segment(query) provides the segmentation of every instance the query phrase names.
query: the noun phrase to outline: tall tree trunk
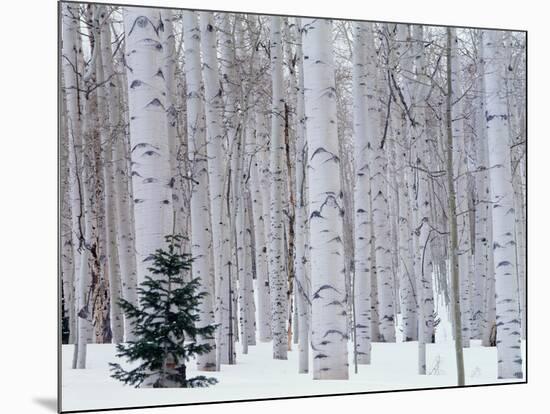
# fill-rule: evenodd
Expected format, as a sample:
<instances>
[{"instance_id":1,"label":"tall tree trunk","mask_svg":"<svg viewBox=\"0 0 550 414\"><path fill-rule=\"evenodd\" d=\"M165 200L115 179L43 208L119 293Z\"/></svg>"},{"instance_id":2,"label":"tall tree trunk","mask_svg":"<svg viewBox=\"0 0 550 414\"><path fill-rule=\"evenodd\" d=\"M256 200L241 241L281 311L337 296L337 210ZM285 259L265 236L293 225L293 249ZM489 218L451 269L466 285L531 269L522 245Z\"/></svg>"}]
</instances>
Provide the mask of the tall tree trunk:
<instances>
[{"instance_id":1,"label":"tall tree trunk","mask_svg":"<svg viewBox=\"0 0 550 414\"><path fill-rule=\"evenodd\" d=\"M450 252L452 291L452 309L454 324L454 333L457 373L457 386L465 386L464 371L464 363L462 339L462 331L461 304L458 253L457 217L456 196L454 180L454 169L453 164L454 142L452 120L452 99L453 95L452 80L452 39L453 37L451 28L447 28L447 48L446 52L447 62L446 120L447 134L446 157L447 171L448 211L450 219Z\"/></svg>"},{"instance_id":2,"label":"tall tree trunk","mask_svg":"<svg viewBox=\"0 0 550 414\"><path fill-rule=\"evenodd\" d=\"M371 313L371 274L370 245L371 241L370 180L369 151L371 151L369 144L369 137L374 131L373 125L367 122L368 94L370 89L366 86L372 80L367 78L367 47L365 43L365 33L368 29L366 23L356 21L354 28L353 79L353 122L355 165L356 172L354 198L355 210L354 215L355 241L353 293L354 307L354 359L356 364L369 364L371 356L371 331L370 327Z\"/></svg>"},{"instance_id":3,"label":"tall tree trunk","mask_svg":"<svg viewBox=\"0 0 550 414\"><path fill-rule=\"evenodd\" d=\"M308 153L306 139L306 125L304 101L304 66L301 35L302 29L302 24L299 18L296 23L299 31L296 47L296 59L298 67L298 84L296 110L297 125L296 138L296 160L295 177L296 199L295 222L296 228L295 233L296 237L295 242L296 249L295 256L295 268L296 276L295 280L296 304L298 315L299 345L299 373L309 373L309 346L310 338L309 334L310 328L309 318L310 310L310 293L309 268L307 260L308 238L307 189L307 167Z\"/></svg>"},{"instance_id":4,"label":"tall tree trunk","mask_svg":"<svg viewBox=\"0 0 550 414\"><path fill-rule=\"evenodd\" d=\"M208 294L201 301L199 308L200 318L197 324L198 329L210 325L214 322L213 300L214 294L210 260L211 255L212 238L208 189L208 159L203 100L201 92L200 31L195 11L183 11L184 40L186 61L184 65L187 96L187 128L189 159L191 169L192 187L190 212L191 216L191 253L194 260L192 270L194 278L198 278L200 282L200 290ZM197 356L197 369L203 371L212 371L217 369L214 338L199 338L199 344L207 344L213 347L211 351Z\"/></svg>"},{"instance_id":5,"label":"tall tree trunk","mask_svg":"<svg viewBox=\"0 0 550 414\"><path fill-rule=\"evenodd\" d=\"M238 253L239 243L236 224L236 217L238 213L238 202L237 185L239 170L239 160L237 147L241 145L241 138L242 126L240 122L239 91L237 77L235 41L234 27L239 17L228 14L220 14L216 16L219 23L219 37L221 82L220 86L223 92L223 118L225 129L225 141L228 159L226 167L225 181L226 209L224 216L229 225L228 242L229 254L228 267L230 283L230 289L229 293L231 302L230 323L230 335L234 341L239 341L239 328L237 284L238 280Z\"/></svg>"},{"instance_id":6,"label":"tall tree trunk","mask_svg":"<svg viewBox=\"0 0 550 414\"><path fill-rule=\"evenodd\" d=\"M272 97L272 124L270 146L271 200L270 263L269 269L270 273L270 288L272 312L273 355L274 359L287 359L288 339L286 324L288 314L287 279L284 249L284 215L283 208L284 178L283 174L284 170L283 157L285 150L284 134L285 122L285 104L283 84L283 51L281 33L281 18L273 15L270 19L271 35L271 67L273 96Z\"/></svg>"},{"instance_id":7,"label":"tall tree trunk","mask_svg":"<svg viewBox=\"0 0 550 414\"><path fill-rule=\"evenodd\" d=\"M332 21L323 19L304 19L303 36L305 106L307 124L306 128L307 142L310 153L308 161L309 177L309 202L312 293L312 327L313 375L314 379L348 379L347 325L347 302L345 288L343 246L342 236L344 210L342 205L337 134L335 82L332 49Z\"/></svg>"},{"instance_id":8,"label":"tall tree trunk","mask_svg":"<svg viewBox=\"0 0 550 414\"><path fill-rule=\"evenodd\" d=\"M262 124L259 120L263 118L260 108L261 100L258 85L261 80L259 49L258 44L261 34L256 24L257 16L248 16L248 24L250 35L250 40L254 46L250 58L250 68L251 90L247 105L258 108L247 113L249 125L246 134L247 141L246 146L246 152L250 158L249 165L249 187L253 224L252 228L255 245L254 252L256 274L257 306L257 327L260 342L267 342L271 340L271 307L269 287L268 254L268 239L266 229L269 218L263 212L269 210L269 206L264 206L264 199L268 199L268 193L262 185L261 179L262 175L263 157L265 150L262 133ZM258 84L254 84L254 79Z\"/></svg>"},{"instance_id":9,"label":"tall tree trunk","mask_svg":"<svg viewBox=\"0 0 550 414\"><path fill-rule=\"evenodd\" d=\"M182 251L189 253L189 220L190 214L188 202L189 196L187 189L188 182L183 182L182 177L189 169L186 163L188 149L184 147L177 130L178 116L176 107L178 98L176 84L177 60L175 47L174 16L172 10L164 9L161 12L161 20L163 28L160 32L160 40L162 44L162 71L166 85L165 105L166 119L166 126L170 155L170 179L169 183L172 190L172 206L174 213L174 219L173 228L176 234L182 234L185 238L182 243Z\"/></svg>"},{"instance_id":10,"label":"tall tree trunk","mask_svg":"<svg viewBox=\"0 0 550 414\"><path fill-rule=\"evenodd\" d=\"M115 192L113 158L113 143L116 139L116 130L114 126L114 106L116 106L114 91L110 82L114 74L112 59L111 40L108 16L108 11L105 7L99 6L95 23L96 47L100 48L97 58L97 81L100 86L98 90L98 100L100 119L100 133L101 141L104 145L103 155L104 161L102 170L104 187L104 195L103 206L105 218L105 226L104 231L106 244L103 248L106 256L106 267L109 283L110 313L110 325L113 343L121 343L124 339L124 317L118 301L121 296L121 276L117 245L116 200L117 196Z\"/></svg>"},{"instance_id":11,"label":"tall tree trunk","mask_svg":"<svg viewBox=\"0 0 550 414\"><path fill-rule=\"evenodd\" d=\"M77 290L80 272L81 257L81 237L83 229L82 213L81 162L81 111L79 91L79 71L82 66L82 53L80 45L78 29L79 21L79 13L78 8L70 4L62 4L62 62L63 82L65 101L65 117L68 154L67 161L67 195L69 199L71 219L70 232L64 245L66 249L71 245L71 251L66 253L71 255L72 269L73 275L72 279L73 289L66 289L66 305L72 306L67 312L74 317L70 323L72 344L77 340L77 300L78 302ZM74 297L71 299L70 290Z\"/></svg>"},{"instance_id":12,"label":"tall tree trunk","mask_svg":"<svg viewBox=\"0 0 550 414\"><path fill-rule=\"evenodd\" d=\"M387 143L380 127L381 118L376 117L380 110L378 100L372 98L370 102L368 113L376 133L371 138L371 158L369 163L373 171L371 177L372 220L374 229L376 274L376 287L378 307L378 337L374 336L374 331L372 338L374 342L395 342L394 282L394 278L392 270L392 251L391 228L389 212L390 208L388 203L389 193L387 179L388 159L386 155L386 149ZM366 43L368 48L368 69L369 78L374 80L375 84L373 96L384 96L387 89L383 84L383 77L380 72L378 60L374 45L374 26L370 22L368 26Z\"/></svg>"},{"instance_id":13,"label":"tall tree trunk","mask_svg":"<svg viewBox=\"0 0 550 414\"><path fill-rule=\"evenodd\" d=\"M148 274L149 256L164 245L164 237L172 232L173 222L169 142L166 125L166 111L167 107L162 62L162 46L160 33L162 29L160 12L154 9L130 7L124 9L124 24L126 32L126 52L129 114L130 118L130 135L132 170L132 180L135 223L135 245L137 257L137 280L140 285Z\"/></svg>"},{"instance_id":14,"label":"tall tree trunk","mask_svg":"<svg viewBox=\"0 0 550 414\"><path fill-rule=\"evenodd\" d=\"M412 131L412 139L414 143L413 159L416 169L413 173L416 185L416 216L414 233L416 237L415 250L416 301L418 310L419 374L426 374L426 348L425 344L433 342L433 322L434 304L432 282L433 263L432 259L431 244L434 237L432 233L430 219L432 207L430 196L430 177L428 173L431 169L429 146L429 139L425 113L426 101L426 89L424 85L427 77L426 70L426 61L424 53L423 26L416 25L412 27L413 35L413 55L416 63L415 70L415 78L419 83L413 87L414 94L412 104L416 124Z\"/></svg>"},{"instance_id":15,"label":"tall tree trunk","mask_svg":"<svg viewBox=\"0 0 550 414\"><path fill-rule=\"evenodd\" d=\"M390 69L388 73L390 85L396 107L392 113L393 138L390 142L394 149L395 163L396 169L392 174L395 178L397 194L397 220L396 224L398 238L397 263L396 267L400 301L400 312L402 316L403 336L403 341L412 341L417 339L418 332L417 309L418 293L415 286L416 274L414 264L414 252L418 250L414 245L412 234L412 219L417 213L411 194L412 172L409 166L414 151L413 146L414 125L410 125L413 98L411 82L407 78L413 71L412 46L410 42L410 34L408 25L389 25L395 40L390 53Z\"/></svg>"},{"instance_id":16,"label":"tall tree trunk","mask_svg":"<svg viewBox=\"0 0 550 414\"><path fill-rule=\"evenodd\" d=\"M452 97L451 95L452 107L453 149L453 162L456 197L457 202L456 207L458 253L460 288L461 321L462 341L464 347L469 347L470 341L470 321L471 317L470 296L470 289L472 276L471 265L470 221L468 197L468 177L466 145L466 137L464 125L464 119L463 100L460 69L460 62L457 54L458 50L458 40L455 29L451 29L451 49L450 54Z\"/></svg>"},{"instance_id":17,"label":"tall tree trunk","mask_svg":"<svg viewBox=\"0 0 550 414\"><path fill-rule=\"evenodd\" d=\"M212 228L215 280L215 291L216 297L215 308L216 322L219 326L216 333L217 364L231 364L235 362L232 309L231 302L231 284L228 263L230 259L229 240L229 230L226 216L227 212L225 205L224 180L226 174L223 149L224 131L222 117L223 104L219 78L219 67L216 48L217 42L212 13L200 12L200 31L203 62L202 68L205 96L205 116L206 122L210 205Z\"/></svg>"},{"instance_id":18,"label":"tall tree trunk","mask_svg":"<svg viewBox=\"0 0 550 414\"><path fill-rule=\"evenodd\" d=\"M484 50L487 70L486 75L486 117L489 152L488 153L491 199L494 203L492 212L493 230L493 240L496 304L498 372L498 378L504 379L513 378L523 378L521 348L521 324L518 303L518 291L515 261L514 224L515 220L508 131L508 120L506 99L503 95L503 80L508 66L504 56L505 52L503 43L502 32L494 31L486 31Z\"/></svg>"}]
</instances>

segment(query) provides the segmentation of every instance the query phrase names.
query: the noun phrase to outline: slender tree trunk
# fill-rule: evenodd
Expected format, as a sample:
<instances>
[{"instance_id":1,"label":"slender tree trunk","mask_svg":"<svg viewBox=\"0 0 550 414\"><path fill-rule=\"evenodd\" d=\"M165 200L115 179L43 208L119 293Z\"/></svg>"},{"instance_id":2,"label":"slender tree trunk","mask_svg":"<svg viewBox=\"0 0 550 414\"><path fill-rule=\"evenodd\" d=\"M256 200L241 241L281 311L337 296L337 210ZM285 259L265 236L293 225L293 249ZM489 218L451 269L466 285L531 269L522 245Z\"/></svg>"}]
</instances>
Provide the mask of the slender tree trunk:
<instances>
[{"instance_id":1,"label":"slender tree trunk","mask_svg":"<svg viewBox=\"0 0 550 414\"><path fill-rule=\"evenodd\" d=\"M108 16L108 10L104 7L99 7L95 24L96 47L100 48L97 58L97 83L102 86L98 90L98 101L100 121L100 134L101 142L104 143L102 172L103 176L104 192L103 207L105 219L105 226L104 230L105 244L103 248L106 254L106 267L109 283L110 313L110 326L112 333L112 339L114 343L121 343L124 339L124 316L118 302L121 295L121 278L118 251L116 243L117 239L116 206L115 201L117 196L115 192L113 160L113 142L116 138L116 132L113 121L113 106L116 106L114 92L111 86L110 81L114 74L112 62L111 37Z\"/></svg>"},{"instance_id":2,"label":"slender tree trunk","mask_svg":"<svg viewBox=\"0 0 550 414\"><path fill-rule=\"evenodd\" d=\"M306 125L304 101L304 68L301 33L302 29L301 18L296 21L299 31L296 47L296 59L298 67L298 82L296 112L297 125L296 138L296 157L295 178L296 198L295 221L296 228L295 233L296 237L295 242L296 249L295 256L295 268L296 276L295 280L296 304L298 315L298 322L299 340L298 344L299 354L299 373L309 373L309 341L310 285L308 272L309 268L307 261L307 239L308 227L306 173L308 154L306 139Z\"/></svg>"},{"instance_id":3,"label":"slender tree trunk","mask_svg":"<svg viewBox=\"0 0 550 414\"><path fill-rule=\"evenodd\" d=\"M186 190L187 186L181 178L189 169L186 163L186 154L188 150L184 146L178 135L177 125L178 121L176 107L178 98L176 84L177 59L175 47L175 37L173 24L174 16L172 10L162 9L161 16L163 30L160 30L160 39L162 46L161 67L165 82L166 93L165 98L166 127L170 156L170 178L169 185L172 190L172 207L174 213L172 227L175 233L184 235L185 239L182 243L182 251L189 252L189 225L190 207L188 203L189 195Z\"/></svg>"},{"instance_id":4,"label":"slender tree trunk","mask_svg":"<svg viewBox=\"0 0 550 414\"><path fill-rule=\"evenodd\" d=\"M466 137L463 119L464 115L461 85L460 64L457 54L458 48L458 40L456 36L456 30L452 29L451 34L451 50L450 54L452 97L450 98L452 102L453 154L454 177L457 203L456 208L458 253L460 288L461 319L462 342L464 347L469 347L470 343L471 295L470 289L472 276L471 265L470 220L468 197L468 174L466 152Z\"/></svg>"},{"instance_id":5,"label":"slender tree trunk","mask_svg":"<svg viewBox=\"0 0 550 414\"><path fill-rule=\"evenodd\" d=\"M270 19L271 35L271 68L273 93L272 100L272 130L270 144L271 201L270 264L269 268L270 274L270 288L272 312L273 355L274 359L287 359L288 339L286 324L288 314L287 279L284 251L284 218L283 205L284 179L283 172L284 136L285 120L284 116L285 106L283 83L283 51L281 33L281 18L273 15Z\"/></svg>"},{"instance_id":6,"label":"slender tree trunk","mask_svg":"<svg viewBox=\"0 0 550 414\"><path fill-rule=\"evenodd\" d=\"M426 343L433 342L433 321L434 305L432 285L432 277L433 265L431 247L431 243L434 237L430 228L430 219L432 207L430 197L430 178L427 173L431 168L425 111L426 102L426 89L422 83L426 83L426 62L424 52L423 27L416 24L413 28L413 55L416 63L415 72L415 77L418 83L414 90L414 102L412 102L414 117L416 124L412 130L414 145L413 160L417 168L414 172L416 187L416 218L414 231L416 236L415 251L416 295L418 322L419 362L419 374L426 374Z\"/></svg>"},{"instance_id":7,"label":"slender tree trunk","mask_svg":"<svg viewBox=\"0 0 550 414\"><path fill-rule=\"evenodd\" d=\"M183 11L184 39L186 61L185 62L187 113L187 128L189 159L191 169L192 187L190 212L191 216L191 253L194 260L192 270L194 278L198 278L200 282L200 290L207 293L200 303L199 309L200 319L197 324L198 329L214 323L213 301L214 293L212 282L211 265L210 261L211 255L212 237L210 215L210 207L208 191L208 159L203 100L201 92L200 30L195 12ZM207 344L212 346L212 351L197 356L197 369L203 371L212 371L217 368L214 338L199 338L199 344Z\"/></svg>"},{"instance_id":8,"label":"slender tree trunk","mask_svg":"<svg viewBox=\"0 0 550 414\"><path fill-rule=\"evenodd\" d=\"M452 29L447 27L447 80L446 113L447 140L446 153L447 172L448 212L450 219L450 248L452 291L452 308L454 324L454 335L457 370L457 386L465 386L464 371L464 362L462 340L461 298L460 293L458 251L457 218L456 197L454 179L453 156L454 149L452 119L452 98L453 94L452 83Z\"/></svg>"},{"instance_id":9,"label":"slender tree trunk","mask_svg":"<svg viewBox=\"0 0 550 414\"><path fill-rule=\"evenodd\" d=\"M263 125L258 121L262 116L260 109L247 112L249 126L246 133L246 151L249 156L249 185L252 219L252 228L255 245L254 254L256 274L257 306L257 328L260 342L267 342L271 340L271 308L269 288L268 253L268 242L266 227L268 219L263 212L269 210L269 206L264 206L264 201L268 192L262 186L261 180L262 174L262 158L265 151L261 129ZM251 51L250 62L250 78L261 83L260 60L257 46ZM247 21L250 34L250 41L256 45L260 38L260 32L256 25L257 17L249 16ZM251 91L247 105L257 107L261 105L261 97L257 85L251 82Z\"/></svg>"},{"instance_id":10,"label":"slender tree trunk","mask_svg":"<svg viewBox=\"0 0 550 414\"><path fill-rule=\"evenodd\" d=\"M391 226L389 213L387 176L388 160L386 153L387 142L383 140L383 136L380 126L381 119L377 116L380 110L378 101L375 97L382 95L382 91L388 90L382 85L383 78L379 70L379 65L374 46L374 29L373 24L369 23L367 32L368 78L374 79L375 85L368 110L369 121L373 126L376 133L372 135L370 143L372 149L369 164L373 170L371 177L371 196L374 233L374 246L376 269L376 288L377 298L378 336L375 336L376 331L372 331L372 341L377 342L395 342L394 288L394 279L392 268Z\"/></svg>"},{"instance_id":11,"label":"slender tree trunk","mask_svg":"<svg viewBox=\"0 0 550 414\"><path fill-rule=\"evenodd\" d=\"M239 243L236 224L236 217L238 213L238 202L237 185L239 170L239 163L237 146L241 145L242 126L240 122L239 91L237 77L235 41L235 32L233 28L238 22L238 17L229 14L221 15L216 15L219 23L219 30L220 66L221 76L220 80L223 93L223 120L225 128L225 140L228 157L225 178L226 211L224 216L228 223L229 229L227 247L229 251L227 264L229 273L230 285L229 295L231 303L230 322L230 334L233 342L239 341L238 296L237 290L239 266L238 261L238 253ZM230 363L234 363L232 356Z\"/></svg>"},{"instance_id":12,"label":"slender tree trunk","mask_svg":"<svg viewBox=\"0 0 550 414\"><path fill-rule=\"evenodd\" d=\"M367 84L372 80L367 78L367 48L365 41L366 23L358 22L354 24L353 83L353 120L355 167L356 172L354 197L355 205L355 253L353 289L354 297L354 364L369 364L371 356L371 334L370 330L371 310L371 273L370 246L371 238L370 183L369 153L371 149L369 145L369 135L373 133L372 124L367 124L368 92Z\"/></svg>"},{"instance_id":13,"label":"slender tree trunk","mask_svg":"<svg viewBox=\"0 0 550 414\"><path fill-rule=\"evenodd\" d=\"M406 78L402 79L401 72L407 78L413 71L412 46L410 42L410 34L408 25L389 25L395 35L395 40L390 55L390 84L395 102L395 109L392 113L393 138L390 142L394 150L396 170L390 173L395 178L397 197L397 215L396 220L398 247L396 261L397 279L399 292L403 331L403 341L416 341L418 334L418 322L417 307L418 295L415 284L416 276L414 262L414 244L412 238L412 219L417 213L411 194L412 189L410 185L412 172L409 166L414 150L413 145L414 125L410 125L410 116L413 109L411 92L412 88L411 82Z\"/></svg>"},{"instance_id":14,"label":"slender tree trunk","mask_svg":"<svg viewBox=\"0 0 550 414\"><path fill-rule=\"evenodd\" d=\"M76 327L75 300L75 270L74 261L76 253L73 248L72 238L73 239L71 199L71 189L69 184L71 183L70 164L70 152L69 131L67 122L65 93L62 97L61 102L61 125L60 148L60 170L62 179L60 184L61 204L61 217L60 236L61 258L61 273L62 289L63 311L62 317L68 319L68 323L69 335L67 344L75 344ZM62 86L64 82L62 78Z\"/></svg>"},{"instance_id":15,"label":"slender tree trunk","mask_svg":"<svg viewBox=\"0 0 550 414\"><path fill-rule=\"evenodd\" d=\"M81 108L79 92L79 76L82 65L82 53L80 45L78 29L79 15L78 7L68 4L63 4L62 11L62 65L65 102L65 121L67 126L68 166L67 188L69 200L71 219L70 232L66 245L70 240L71 252L71 260L73 264L73 297L71 301L69 291L66 297L72 309L68 312L74 316L71 325L72 344L77 340L77 322L78 284L80 275L81 257L82 252L81 245L83 227L82 212L82 205L81 168L82 160L80 156L82 150L81 143Z\"/></svg>"},{"instance_id":16,"label":"slender tree trunk","mask_svg":"<svg viewBox=\"0 0 550 414\"><path fill-rule=\"evenodd\" d=\"M212 13L200 12L200 31L203 62L202 68L205 96L205 113L207 137L208 169L210 202L215 276L216 303L215 308L216 322L219 326L216 333L217 364L229 364L235 362L232 312L231 303L231 284L228 264L230 256L229 245L229 231L226 214L224 186L225 170L223 147L224 133L222 117L223 104L219 78L219 67L216 48L216 30L214 26Z\"/></svg>"}]
</instances>

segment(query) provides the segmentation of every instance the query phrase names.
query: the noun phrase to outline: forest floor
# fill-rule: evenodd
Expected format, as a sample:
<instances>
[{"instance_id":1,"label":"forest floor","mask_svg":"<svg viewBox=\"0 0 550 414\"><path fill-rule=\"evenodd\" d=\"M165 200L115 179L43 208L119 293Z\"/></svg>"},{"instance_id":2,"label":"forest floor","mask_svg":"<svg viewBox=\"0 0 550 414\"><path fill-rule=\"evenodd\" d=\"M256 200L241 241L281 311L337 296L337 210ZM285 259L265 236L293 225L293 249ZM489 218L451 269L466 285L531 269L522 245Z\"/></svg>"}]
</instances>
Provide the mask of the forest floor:
<instances>
[{"instance_id":1,"label":"forest floor","mask_svg":"<svg viewBox=\"0 0 550 414\"><path fill-rule=\"evenodd\" d=\"M372 343L372 365L360 365L358 374L354 374L352 353L353 349L350 343L350 379L346 381L314 381L311 374L298 374L298 348L295 344L286 361L272 360L272 343L262 343L249 347L249 354L243 355L238 344L237 365L222 365L221 372L207 373L196 371L192 362L188 370L188 376L207 375L217 378L220 383L208 388L182 389L137 389L126 385L110 377L108 363L117 361L114 344L93 344L88 346L88 368L84 370L71 370L73 345L62 345L62 410L94 409L192 403L200 402L271 398L290 396L333 394L452 386L456 385L456 370L454 352L454 344L450 339L450 327L448 323L441 323L436 332L436 343L427 345L427 375L417 375L417 342ZM466 385L491 384L502 382L513 382L497 380L497 361L496 348L481 347L480 341L472 340L470 348L464 349ZM525 370L525 341L522 348Z\"/></svg>"}]
</instances>

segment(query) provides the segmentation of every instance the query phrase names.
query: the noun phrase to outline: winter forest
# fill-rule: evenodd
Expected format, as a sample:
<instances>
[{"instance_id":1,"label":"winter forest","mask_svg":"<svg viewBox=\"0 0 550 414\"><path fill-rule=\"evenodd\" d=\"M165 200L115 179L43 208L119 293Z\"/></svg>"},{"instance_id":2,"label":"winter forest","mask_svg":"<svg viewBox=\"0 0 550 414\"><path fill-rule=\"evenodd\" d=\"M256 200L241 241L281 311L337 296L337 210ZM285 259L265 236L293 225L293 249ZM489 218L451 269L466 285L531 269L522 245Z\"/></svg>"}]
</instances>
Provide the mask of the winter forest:
<instances>
[{"instance_id":1,"label":"winter forest","mask_svg":"<svg viewBox=\"0 0 550 414\"><path fill-rule=\"evenodd\" d=\"M184 10L60 2L60 243L63 410L385 390L522 381L525 375L526 302L526 37L524 32ZM113 366L130 370L128 376L113 376ZM151 338L163 330L162 345ZM149 358L156 363L139 365Z\"/></svg>"}]
</instances>

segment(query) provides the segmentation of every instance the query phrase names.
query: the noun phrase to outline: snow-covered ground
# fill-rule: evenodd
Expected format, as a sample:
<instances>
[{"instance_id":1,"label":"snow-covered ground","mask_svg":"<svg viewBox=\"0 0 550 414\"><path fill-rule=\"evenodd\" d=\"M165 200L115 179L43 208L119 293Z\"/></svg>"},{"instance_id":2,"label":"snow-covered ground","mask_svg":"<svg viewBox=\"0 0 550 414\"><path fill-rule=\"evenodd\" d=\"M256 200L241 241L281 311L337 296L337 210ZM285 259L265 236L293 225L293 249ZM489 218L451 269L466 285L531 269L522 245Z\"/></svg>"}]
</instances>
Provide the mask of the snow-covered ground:
<instances>
[{"instance_id":1,"label":"snow-covered ground","mask_svg":"<svg viewBox=\"0 0 550 414\"><path fill-rule=\"evenodd\" d=\"M346 381L313 380L311 374L298 374L298 352L295 344L286 361L272 360L272 343L260 343L255 346L250 346L248 355L237 354L237 365L223 365L221 372L209 373L220 381L217 385L202 389L135 389L109 377L108 363L116 361L114 344L88 345L88 369L75 371L70 368L73 349L72 345L64 345L62 351L62 410L93 409L174 404L312 395L451 386L456 385L456 372L453 342L449 340L450 327L446 321L438 326L436 338L439 343L427 345L427 376L417 375L417 343L374 343L372 347L372 365L359 366L359 374L353 374L352 349L350 344L350 379ZM497 381L497 349L481 347L479 341L471 341L471 347L464 350L465 362L466 384L488 384L511 381ZM188 376L201 375L194 368L189 366ZM525 343L522 350L525 354Z\"/></svg>"}]
</instances>

